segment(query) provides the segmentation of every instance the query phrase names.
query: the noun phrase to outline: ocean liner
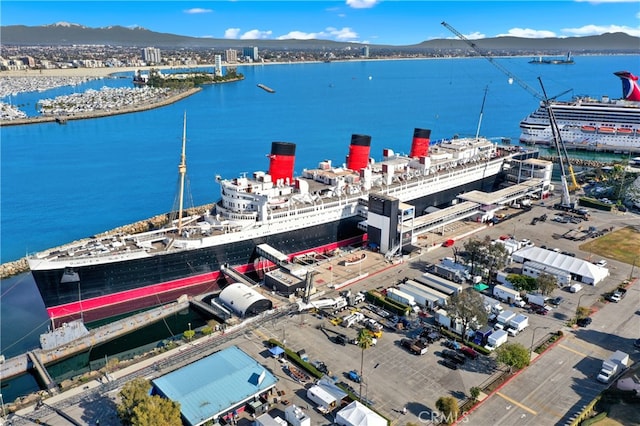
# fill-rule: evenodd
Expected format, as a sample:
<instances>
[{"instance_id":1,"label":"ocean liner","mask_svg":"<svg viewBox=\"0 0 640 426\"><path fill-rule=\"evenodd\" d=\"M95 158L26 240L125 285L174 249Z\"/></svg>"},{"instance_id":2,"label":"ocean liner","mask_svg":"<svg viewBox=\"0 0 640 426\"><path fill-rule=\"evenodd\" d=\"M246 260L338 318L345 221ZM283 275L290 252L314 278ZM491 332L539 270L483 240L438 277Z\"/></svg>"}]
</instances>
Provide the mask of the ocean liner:
<instances>
[{"instance_id":1,"label":"ocean liner","mask_svg":"<svg viewBox=\"0 0 640 426\"><path fill-rule=\"evenodd\" d=\"M216 290L221 266L231 265L243 273L260 267L261 260L255 249L260 244L267 244L291 257L311 251L325 252L341 246L366 243L367 237L362 224L367 218L369 193L388 195L414 205L418 213L430 206L446 205L460 193L471 190L493 190L506 158L513 155L486 138L460 138L431 142L429 129L415 129L410 154L405 157L385 148L382 160L377 162L370 158L370 136L353 134L345 164L337 167L328 160L320 162L317 168L304 170L301 176L293 177L296 144L288 142L272 142L268 172L258 171L251 175L228 179L216 178L222 196L207 214L183 217L181 201L178 217L164 228L135 234L122 234L82 241L39 253L27 258L30 268L54 326L82 317L86 323L176 300L181 294L196 295ZM182 160L179 165L180 177L186 173L185 145L183 136Z\"/></svg>"},{"instance_id":2,"label":"ocean liner","mask_svg":"<svg viewBox=\"0 0 640 426\"><path fill-rule=\"evenodd\" d=\"M635 152L640 152L640 88L638 84L638 78L629 72L622 71L613 73L622 80L623 98L612 100L607 97L603 97L599 100L586 97L578 97L568 102L556 101L551 101L549 105L553 110L560 132L560 136L567 149L628 153ZM520 142L528 144L552 145L553 137L545 104L541 102L539 108L519 123L521 130Z\"/></svg>"}]
</instances>

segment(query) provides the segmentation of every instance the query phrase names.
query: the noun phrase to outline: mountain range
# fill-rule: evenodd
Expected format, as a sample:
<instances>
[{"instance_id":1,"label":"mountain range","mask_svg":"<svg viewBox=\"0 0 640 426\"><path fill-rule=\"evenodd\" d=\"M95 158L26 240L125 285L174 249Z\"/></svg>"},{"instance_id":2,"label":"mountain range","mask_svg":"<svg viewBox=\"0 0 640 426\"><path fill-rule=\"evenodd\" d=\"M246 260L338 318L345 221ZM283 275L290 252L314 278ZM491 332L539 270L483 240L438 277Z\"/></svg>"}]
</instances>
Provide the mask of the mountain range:
<instances>
[{"instance_id":1,"label":"mountain range","mask_svg":"<svg viewBox=\"0 0 640 426\"><path fill-rule=\"evenodd\" d=\"M0 26L0 38L4 45L23 46L39 46L103 45L131 47L186 48L215 48L222 49L255 46L261 49L271 49L275 50L294 49L304 50L323 49L360 48L364 44L352 42L339 42L328 40L247 40L192 37L151 31L141 27L131 28L116 26L92 28L76 24L57 23L43 26L26 26L22 25ZM640 38L631 36L625 33L607 33L596 36L557 38L540 38L496 37L472 41L483 49L540 54L556 54L560 52L587 53L637 53L640 45ZM369 44L370 49L383 49L399 51L445 51L468 50L468 46L464 41L452 38L427 40L418 44L401 46L374 44Z\"/></svg>"}]
</instances>

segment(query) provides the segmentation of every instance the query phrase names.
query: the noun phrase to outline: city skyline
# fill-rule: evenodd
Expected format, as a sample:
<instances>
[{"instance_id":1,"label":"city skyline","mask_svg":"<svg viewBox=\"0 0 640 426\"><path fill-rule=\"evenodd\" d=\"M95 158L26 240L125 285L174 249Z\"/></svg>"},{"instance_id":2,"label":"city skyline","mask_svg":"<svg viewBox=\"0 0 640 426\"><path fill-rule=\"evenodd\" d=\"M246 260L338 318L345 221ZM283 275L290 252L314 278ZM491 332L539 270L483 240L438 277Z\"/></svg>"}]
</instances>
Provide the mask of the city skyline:
<instances>
[{"instance_id":1,"label":"city skyline","mask_svg":"<svg viewBox=\"0 0 640 426\"><path fill-rule=\"evenodd\" d=\"M319 39L368 44L401 45L417 44L430 39L457 38L439 23L445 20L470 39L505 36L532 38L589 36L612 32L623 32L633 36L640 36L638 21L640 14L636 1L627 0L499 1L390 1L368 0L324 1L205 1L187 2L144 0L133 2L118 1L22 1L3 1L2 26L17 25L36 26L66 23L96 28L113 26L142 27L152 31L194 37L245 40Z\"/></svg>"}]
</instances>

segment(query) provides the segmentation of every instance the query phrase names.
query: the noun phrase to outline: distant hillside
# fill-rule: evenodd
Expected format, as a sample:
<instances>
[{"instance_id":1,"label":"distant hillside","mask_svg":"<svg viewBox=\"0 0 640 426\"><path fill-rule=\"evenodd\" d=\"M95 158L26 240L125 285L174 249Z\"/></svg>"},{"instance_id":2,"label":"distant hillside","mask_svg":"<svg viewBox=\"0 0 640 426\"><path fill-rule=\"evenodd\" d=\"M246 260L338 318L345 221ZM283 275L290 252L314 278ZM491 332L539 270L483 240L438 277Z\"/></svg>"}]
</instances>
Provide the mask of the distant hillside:
<instances>
[{"instance_id":1,"label":"distant hillside","mask_svg":"<svg viewBox=\"0 0 640 426\"><path fill-rule=\"evenodd\" d=\"M363 46L359 43L339 42L324 40L237 40L190 37L172 34L155 32L142 28L129 28L118 26L99 28L91 28L75 24L60 23L46 26L0 26L0 38L4 45L33 46L37 45L62 46L88 44L132 47L185 48L240 48L248 46L256 46L263 49L335 49ZM541 54L555 54L570 51L575 53L588 52L637 53L640 45L640 38L630 36L624 33L609 33L598 36L535 39L511 37L502 37L474 40L482 49ZM435 39L412 45L403 46L381 45L369 45L373 49L377 48L398 51L406 50L411 51L470 50L469 46L460 39Z\"/></svg>"}]
</instances>

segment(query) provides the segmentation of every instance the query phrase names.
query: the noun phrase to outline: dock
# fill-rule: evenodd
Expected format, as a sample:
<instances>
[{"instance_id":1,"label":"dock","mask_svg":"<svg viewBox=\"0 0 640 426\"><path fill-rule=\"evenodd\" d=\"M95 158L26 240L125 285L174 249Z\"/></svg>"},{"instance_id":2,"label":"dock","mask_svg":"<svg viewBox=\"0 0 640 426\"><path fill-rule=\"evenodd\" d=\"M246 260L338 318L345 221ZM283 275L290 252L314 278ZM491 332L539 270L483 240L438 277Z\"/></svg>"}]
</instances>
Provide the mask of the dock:
<instances>
[{"instance_id":1,"label":"dock","mask_svg":"<svg viewBox=\"0 0 640 426\"><path fill-rule=\"evenodd\" d=\"M49 391L57 386L46 370L47 365L60 361L75 355L89 350L93 347L100 345L147 326L164 318L184 310L188 309L190 303L187 297L181 297L178 301L116 321L92 330L78 338L70 341L65 344L54 347L47 345L43 348L35 349L27 353L6 360L0 364L0 377L2 381L33 371Z\"/></svg>"}]
</instances>

